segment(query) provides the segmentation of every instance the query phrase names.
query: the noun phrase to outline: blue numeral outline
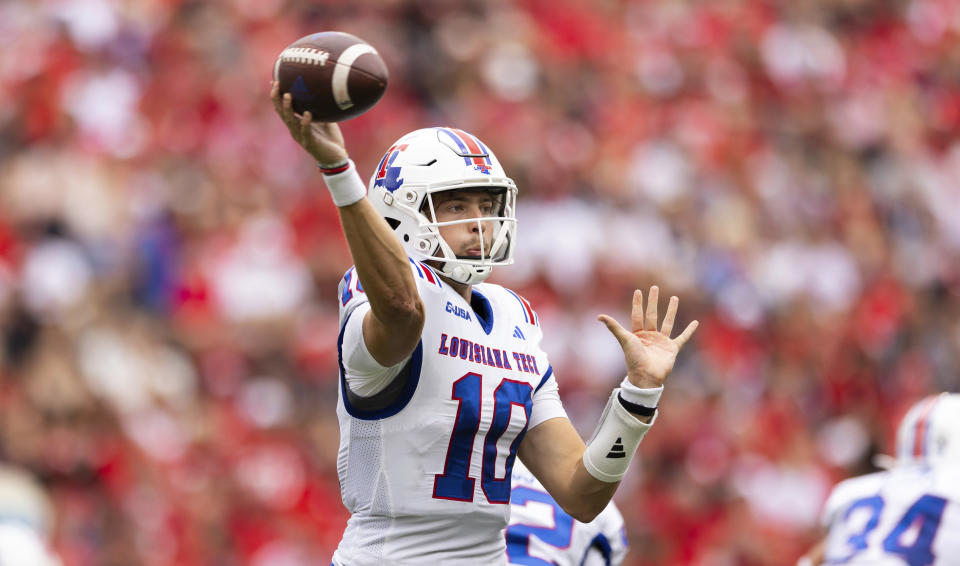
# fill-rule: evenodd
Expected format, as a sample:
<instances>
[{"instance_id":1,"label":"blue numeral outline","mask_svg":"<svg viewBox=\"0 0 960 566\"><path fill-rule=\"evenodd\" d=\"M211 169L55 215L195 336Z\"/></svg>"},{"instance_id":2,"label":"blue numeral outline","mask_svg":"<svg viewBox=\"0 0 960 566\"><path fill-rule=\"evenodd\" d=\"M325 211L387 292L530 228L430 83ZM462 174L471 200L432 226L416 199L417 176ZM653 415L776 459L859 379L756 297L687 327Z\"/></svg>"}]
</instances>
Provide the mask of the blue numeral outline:
<instances>
[{"instance_id":1,"label":"blue numeral outline","mask_svg":"<svg viewBox=\"0 0 960 566\"><path fill-rule=\"evenodd\" d=\"M529 538L534 536L547 544L561 549L569 547L572 538L573 520L547 493L526 487L521 486L513 490L513 505L524 505L530 501L534 501L550 505L553 511L554 527L541 527L524 524L512 524L506 529L507 553L510 563L529 566L552 566L552 563L529 555Z\"/></svg>"},{"instance_id":2,"label":"blue numeral outline","mask_svg":"<svg viewBox=\"0 0 960 566\"><path fill-rule=\"evenodd\" d=\"M353 291L351 288L352 280L355 281L355 289L357 292L364 293L363 287L358 277L354 280L353 275L356 269L352 268L347 271L344 277L344 285L341 297L341 303L345 306L350 301L353 296Z\"/></svg>"},{"instance_id":3,"label":"blue numeral outline","mask_svg":"<svg viewBox=\"0 0 960 566\"><path fill-rule=\"evenodd\" d=\"M467 373L453 384L452 398L459 402L454 428L451 434L443 473L435 476L433 498L471 502L473 498L475 480L468 475L473 453L473 441L479 429L481 408L482 375L474 373Z\"/></svg>"},{"instance_id":4,"label":"blue numeral outline","mask_svg":"<svg viewBox=\"0 0 960 566\"><path fill-rule=\"evenodd\" d=\"M887 552L903 556L910 566L928 566L933 563L935 557L932 551L933 540L939 527L947 502L944 498L930 495L924 495L909 508L898 523L883 541L883 547ZM900 539L919 520L919 530L915 540L911 546L904 546Z\"/></svg>"},{"instance_id":5,"label":"blue numeral outline","mask_svg":"<svg viewBox=\"0 0 960 566\"><path fill-rule=\"evenodd\" d=\"M512 406L519 406L524 409L526 419L529 420L532 387L527 383L513 380L503 379L494 392L494 417L484 442L481 482L481 487L489 503L506 504L510 503L512 469L515 456L520 443L526 432L526 426L517 436L510 445L508 457L505 464L505 475L503 479L496 479L495 469L497 460L497 442L509 427Z\"/></svg>"},{"instance_id":6,"label":"blue numeral outline","mask_svg":"<svg viewBox=\"0 0 960 566\"><path fill-rule=\"evenodd\" d=\"M448 446L443 473L434 475L433 498L472 502L474 498L475 479L469 476L475 436L479 433L483 390L482 375L470 372L454 382L451 397L458 402L458 410ZM532 409L531 384L504 378L494 391L493 419L484 437L481 472L481 487L488 502L494 504L509 504L512 469L518 447L526 431L526 426L511 443L505 465L505 477L501 479L496 478L497 443L509 427L513 405L523 407L527 422Z\"/></svg>"},{"instance_id":7,"label":"blue numeral outline","mask_svg":"<svg viewBox=\"0 0 960 566\"><path fill-rule=\"evenodd\" d=\"M870 510L871 514L862 532L850 535L848 538L847 543L851 550L850 554L843 558L834 560L838 563L843 563L847 562L860 552L868 548L867 538L872 531L877 528L882 510L884 506L884 500L878 495L877 495L854 501L847 509L844 515L844 521L848 520L853 513L859 509L866 508Z\"/></svg>"},{"instance_id":8,"label":"blue numeral outline","mask_svg":"<svg viewBox=\"0 0 960 566\"><path fill-rule=\"evenodd\" d=\"M911 566L930 566L935 559L932 549L934 539L941 522L947 501L943 498L926 494L911 505L893 528L882 541L882 547L887 553L899 555ZM846 542L853 549L849 555L841 558L828 557L827 564L841 564L850 561L854 556L867 548L867 537L877 528L884 505L882 497L877 495L854 501L847 509L843 518L846 522L855 510L865 507L871 510L871 515L861 532L849 536ZM901 539L919 521L919 525L916 538L911 546L905 546Z\"/></svg>"}]
</instances>

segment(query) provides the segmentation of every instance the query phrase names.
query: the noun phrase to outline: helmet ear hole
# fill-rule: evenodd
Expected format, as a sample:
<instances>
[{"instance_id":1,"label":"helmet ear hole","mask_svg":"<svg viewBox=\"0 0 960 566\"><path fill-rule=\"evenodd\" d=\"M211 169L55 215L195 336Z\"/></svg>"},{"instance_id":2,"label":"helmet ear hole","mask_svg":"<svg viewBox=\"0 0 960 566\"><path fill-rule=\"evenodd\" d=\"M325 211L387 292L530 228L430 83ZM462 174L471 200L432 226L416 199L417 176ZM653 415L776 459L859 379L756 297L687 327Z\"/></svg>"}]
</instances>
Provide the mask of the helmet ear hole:
<instances>
[{"instance_id":1,"label":"helmet ear hole","mask_svg":"<svg viewBox=\"0 0 960 566\"><path fill-rule=\"evenodd\" d=\"M410 238L409 234L405 234L404 233L403 238L405 242L409 242Z\"/></svg>"}]
</instances>

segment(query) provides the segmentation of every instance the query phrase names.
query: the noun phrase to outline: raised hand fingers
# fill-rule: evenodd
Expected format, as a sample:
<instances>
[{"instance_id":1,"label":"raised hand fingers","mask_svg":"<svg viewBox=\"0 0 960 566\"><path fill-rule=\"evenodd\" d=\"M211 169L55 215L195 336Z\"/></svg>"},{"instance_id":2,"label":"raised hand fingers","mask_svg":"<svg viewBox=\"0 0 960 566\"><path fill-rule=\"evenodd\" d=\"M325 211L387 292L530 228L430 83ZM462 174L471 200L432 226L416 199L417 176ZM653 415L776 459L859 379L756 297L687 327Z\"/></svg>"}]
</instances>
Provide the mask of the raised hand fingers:
<instances>
[{"instance_id":1,"label":"raised hand fingers","mask_svg":"<svg viewBox=\"0 0 960 566\"><path fill-rule=\"evenodd\" d=\"M275 111L281 118L290 131L292 135L296 136L296 130L293 124L296 119L292 109L292 99L290 93L279 93L279 82L273 81L271 89L271 97Z\"/></svg>"},{"instance_id":2,"label":"raised hand fingers","mask_svg":"<svg viewBox=\"0 0 960 566\"><path fill-rule=\"evenodd\" d=\"M669 337L672 331L675 318L679 302L679 299L675 296L671 296L661 329L661 333Z\"/></svg>"},{"instance_id":3,"label":"raised hand fingers","mask_svg":"<svg viewBox=\"0 0 960 566\"><path fill-rule=\"evenodd\" d=\"M307 140L311 138L312 116L309 111L305 111L299 118L300 135L302 140Z\"/></svg>"},{"instance_id":4,"label":"raised hand fingers","mask_svg":"<svg viewBox=\"0 0 960 566\"><path fill-rule=\"evenodd\" d=\"M634 291L632 302L631 318L632 330L634 333L642 331L644 328L644 323L643 319L644 315L642 290L641 292L639 289Z\"/></svg>"},{"instance_id":5,"label":"raised hand fingers","mask_svg":"<svg viewBox=\"0 0 960 566\"><path fill-rule=\"evenodd\" d=\"M659 288L655 285L650 288L648 295L646 310L646 315L644 321L644 329L655 332L657 327L658 313Z\"/></svg>"},{"instance_id":6,"label":"raised hand fingers","mask_svg":"<svg viewBox=\"0 0 960 566\"><path fill-rule=\"evenodd\" d=\"M281 93L279 90L279 82L274 82L271 91L271 97L274 103L275 110L283 119L286 124L289 120L289 117L293 116L292 107L292 97L290 93Z\"/></svg>"},{"instance_id":7,"label":"raised hand fingers","mask_svg":"<svg viewBox=\"0 0 960 566\"><path fill-rule=\"evenodd\" d=\"M606 315L600 314L597 319L604 323L623 348L625 346L632 336L633 335L624 328L614 319Z\"/></svg>"},{"instance_id":8,"label":"raised hand fingers","mask_svg":"<svg viewBox=\"0 0 960 566\"><path fill-rule=\"evenodd\" d=\"M279 92L279 83L276 81L272 81L271 84L270 96L274 106L275 111L279 114L283 115L282 114L281 98Z\"/></svg>"},{"instance_id":9,"label":"raised hand fingers","mask_svg":"<svg viewBox=\"0 0 960 566\"><path fill-rule=\"evenodd\" d=\"M292 108L292 96L288 93L278 93L274 100L275 109L282 119L284 123L290 130L292 134L296 134L297 130L295 124L297 120Z\"/></svg>"},{"instance_id":10,"label":"raised hand fingers","mask_svg":"<svg viewBox=\"0 0 960 566\"><path fill-rule=\"evenodd\" d=\"M691 337L699 325L698 321L695 320L691 322L677 338L672 340L677 344L678 348L682 348Z\"/></svg>"}]
</instances>

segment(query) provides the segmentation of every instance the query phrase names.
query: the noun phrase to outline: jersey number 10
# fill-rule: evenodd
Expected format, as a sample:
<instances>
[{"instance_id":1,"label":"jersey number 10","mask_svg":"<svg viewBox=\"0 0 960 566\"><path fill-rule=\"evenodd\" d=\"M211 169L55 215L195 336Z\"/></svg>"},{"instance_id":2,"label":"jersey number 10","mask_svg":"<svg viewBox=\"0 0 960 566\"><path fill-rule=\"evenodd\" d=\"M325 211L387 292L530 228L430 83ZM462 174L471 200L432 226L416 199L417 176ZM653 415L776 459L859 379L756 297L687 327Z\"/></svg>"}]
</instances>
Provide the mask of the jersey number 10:
<instances>
[{"instance_id":1,"label":"jersey number 10","mask_svg":"<svg viewBox=\"0 0 960 566\"><path fill-rule=\"evenodd\" d=\"M453 383L452 398L459 402L454 428L451 435L443 473L435 476L433 498L473 502L475 479L469 476L475 438L479 434L483 388L481 375L470 372ZM504 378L494 391L494 404L493 417L488 430L483 436L481 487L488 503L507 504L510 499L510 478L517 449L526 429L519 434L510 445L505 467L505 478L496 479L497 443L509 427L513 405L522 407L528 421L532 405L531 397L532 387L527 383Z\"/></svg>"}]
</instances>

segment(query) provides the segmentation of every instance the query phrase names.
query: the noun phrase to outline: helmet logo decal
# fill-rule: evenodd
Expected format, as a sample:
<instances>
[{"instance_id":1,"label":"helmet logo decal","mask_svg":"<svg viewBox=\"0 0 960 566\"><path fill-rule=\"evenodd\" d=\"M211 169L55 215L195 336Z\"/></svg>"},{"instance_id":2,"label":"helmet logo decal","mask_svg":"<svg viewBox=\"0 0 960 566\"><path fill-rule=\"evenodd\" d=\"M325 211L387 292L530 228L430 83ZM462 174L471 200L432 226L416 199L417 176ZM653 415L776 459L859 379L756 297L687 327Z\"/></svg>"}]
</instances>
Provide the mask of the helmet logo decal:
<instances>
[{"instance_id":1,"label":"helmet logo decal","mask_svg":"<svg viewBox=\"0 0 960 566\"><path fill-rule=\"evenodd\" d=\"M466 165L472 165L474 169L486 175L490 175L491 164L490 153L480 140L474 136L462 130L451 128L439 128L439 130L448 136L458 147Z\"/></svg>"},{"instance_id":2,"label":"helmet logo decal","mask_svg":"<svg viewBox=\"0 0 960 566\"><path fill-rule=\"evenodd\" d=\"M391 193L395 192L403 183L403 179L399 178L401 168L392 166L398 155L408 147L408 144L393 145L387 150L378 167L374 186L382 186Z\"/></svg>"}]
</instances>

